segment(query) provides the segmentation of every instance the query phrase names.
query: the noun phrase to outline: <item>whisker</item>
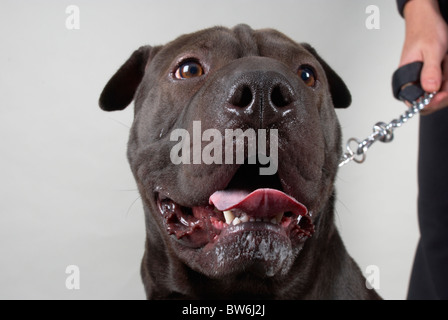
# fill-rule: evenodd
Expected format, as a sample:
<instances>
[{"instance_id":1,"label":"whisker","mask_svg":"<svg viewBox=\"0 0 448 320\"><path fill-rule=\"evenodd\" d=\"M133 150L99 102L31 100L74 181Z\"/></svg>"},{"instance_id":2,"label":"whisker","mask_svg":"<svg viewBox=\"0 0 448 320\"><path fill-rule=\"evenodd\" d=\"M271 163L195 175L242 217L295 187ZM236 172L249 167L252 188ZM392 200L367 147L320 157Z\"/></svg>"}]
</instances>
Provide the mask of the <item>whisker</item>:
<instances>
[{"instance_id":1,"label":"whisker","mask_svg":"<svg viewBox=\"0 0 448 320\"><path fill-rule=\"evenodd\" d=\"M116 191L125 192L138 192L138 189L116 189Z\"/></svg>"},{"instance_id":2,"label":"whisker","mask_svg":"<svg viewBox=\"0 0 448 320\"><path fill-rule=\"evenodd\" d=\"M337 221L339 225L339 228L343 228L341 218L340 213L337 207L337 204L341 205L339 206L345 209L345 213L346 212L350 214L351 212L350 208L342 201L338 199L336 201L335 209L334 207L335 218Z\"/></svg>"},{"instance_id":3,"label":"whisker","mask_svg":"<svg viewBox=\"0 0 448 320\"><path fill-rule=\"evenodd\" d=\"M109 117L109 119L114 121L119 124L129 129L131 128L131 126L124 123L118 120L111 117Z\"/></svg>"},{"instance_id":4,"label":"whisker","mask_svg":"<svg viewBox=\"0 0 448 320\"><path fill-rule=\"evenodd\" d=\"M140 196L136 198L131 204L128 209L126 213L126 217L128 216L130 211L137 201L141 199L141 196Z\"/></svg>"}]
</instances>

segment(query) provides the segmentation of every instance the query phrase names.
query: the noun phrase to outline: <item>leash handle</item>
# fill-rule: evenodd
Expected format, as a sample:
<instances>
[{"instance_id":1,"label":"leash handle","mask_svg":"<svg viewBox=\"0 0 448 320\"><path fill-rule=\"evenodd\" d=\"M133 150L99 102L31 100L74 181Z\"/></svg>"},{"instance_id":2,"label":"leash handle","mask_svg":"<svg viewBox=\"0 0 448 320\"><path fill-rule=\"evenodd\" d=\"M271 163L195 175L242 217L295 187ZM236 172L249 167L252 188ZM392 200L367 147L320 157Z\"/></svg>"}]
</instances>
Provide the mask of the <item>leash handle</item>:
<instances>
[{"instance_id":1,"label":"leash handle","mask_svg":"<svg viewBox=\"0 0 448 320\"><path fill-rule=\"evenodd\" d=\"M423 62L418 61L403 66L397 69L394 73L392 77L392 88L394 96L396 99L404 101L411 103L415 101L420 97L424 96L425 92L422 88L420 82L420 77L423 66Z\"/></svg>"},{"instance_id":2,"label":"leash handle","mask_svg":"<svg viewBox=\"0 0 448 320\"><path fill-rule=\"evenodd\" d=\"M400 127L426 107L429 104L436 93L428 93L423 90L420 83L420 76L423 65L423 62L414 62L403 66L394 72L392 79L392 86L394 97L402 101L408 102L411 106L402 115L388 123L380 122L376 123L373 129L373 133L362 141L358 139L354 138L349 139L346 145L346 151L340 160L339 168L350 162L363 163L366 158L366 151L377 141L386 142L391 142L394 137L394 130Z\"/></svg>"}]
</instances>

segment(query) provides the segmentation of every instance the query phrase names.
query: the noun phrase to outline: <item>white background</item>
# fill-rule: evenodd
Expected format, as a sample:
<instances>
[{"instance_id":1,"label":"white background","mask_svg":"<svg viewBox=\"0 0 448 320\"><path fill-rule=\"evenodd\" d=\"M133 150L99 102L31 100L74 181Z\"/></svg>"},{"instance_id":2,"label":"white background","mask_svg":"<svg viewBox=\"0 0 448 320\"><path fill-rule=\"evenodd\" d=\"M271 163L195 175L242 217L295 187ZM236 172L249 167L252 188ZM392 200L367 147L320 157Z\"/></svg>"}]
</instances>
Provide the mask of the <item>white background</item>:
<instances>
[{"instance_id":1,"label":"white background","mask_svg":"<svg viewBox=\"0 0 448 320\"><path fill-rule=\"evenodd\" d=\"M97 101L103 87L110 77L135 49L144 44L163 44L182 34L216 25L232 26L244 22L255 28L275 28L300 42L310 42L345 81L353 94L352 108L338 111L345 139L354 136L362 138L371 133L371 127L379 120L389 121L405 110L404 104L394 100L391 93L391 76L398 64L404 33L404 24L392 0L215 0L164 0L89 0L58 1L42 0L0 0L0 147L0 299L145 299L139 273L140 262L144 249L144 221L141 203L126 157L126 145L133 114L132 106L123 112L105 113L98 108ZM416 118L397 132L395 142L389 145L374 145L364 165L350 164L339 171L337 182L338 196L336 221L348 250L364 271L368 265L378 265L380 272L380 294L387 299L405 299L415 248L419 236L416 214L417 183L416 164L418 122ZM73 264L79 266L81 273L81 290L67 291L65 268ZM80 8L81 30L67 30L65 9L73 3ZM364 10L372 3L380 8L380 30L368 30L364 24L368 16Z\"/></svg>"}]
</instances>

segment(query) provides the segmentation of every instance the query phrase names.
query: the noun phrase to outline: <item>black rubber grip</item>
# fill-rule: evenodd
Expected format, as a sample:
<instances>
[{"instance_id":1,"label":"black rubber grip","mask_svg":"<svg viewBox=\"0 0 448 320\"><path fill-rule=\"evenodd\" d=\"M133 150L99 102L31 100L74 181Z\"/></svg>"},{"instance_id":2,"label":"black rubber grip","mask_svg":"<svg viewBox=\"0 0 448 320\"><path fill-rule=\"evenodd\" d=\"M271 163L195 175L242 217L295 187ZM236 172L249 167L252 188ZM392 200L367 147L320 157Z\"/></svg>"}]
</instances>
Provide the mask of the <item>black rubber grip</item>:
<instances>
[{"instance_id":1,"label":"black rubber grip","mask_svg":"<svg viewBox=\"0 0 448 320\"><path fill-rule=\"evenodd\" d=\"M420 83L420 79L421 71L423 67L423 62L418 61L403 66L396 70L393 75L392 80L392 87L394 96L396 99L410 101L410 102L414 101L424 94L424 91L421 87Z\"/></svg>"}]
</instances>

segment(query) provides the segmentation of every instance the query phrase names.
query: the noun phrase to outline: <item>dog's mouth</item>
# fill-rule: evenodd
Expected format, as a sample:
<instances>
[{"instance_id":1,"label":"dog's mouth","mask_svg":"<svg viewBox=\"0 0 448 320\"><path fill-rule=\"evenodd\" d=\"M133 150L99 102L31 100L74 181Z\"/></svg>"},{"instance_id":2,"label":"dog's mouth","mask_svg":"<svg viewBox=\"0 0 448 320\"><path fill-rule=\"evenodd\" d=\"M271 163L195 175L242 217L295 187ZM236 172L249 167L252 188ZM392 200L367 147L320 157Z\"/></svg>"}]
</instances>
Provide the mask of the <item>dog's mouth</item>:
<instances>
[{"instance_id":1,"label":"dog's mouth","mask_svg":"<svg viewBox=\"0 0 448 320\"><path fill-rule=\"evenodd\" d=\"M158 207L168 233L183 245L195 249L203 248L207 252L219 246L231 245L233 241L240 241L242 236L247 240L251 240L255 246L259 246L265 237L275 237L283 242L302 243L314 234L314 226L306 207L292 196L284 193L278 174L271 176L259 176L255 171L259 167L252 165L243 165L238 170L229 184L224 190L218 190L209 196L209 203L203 205L188 207L183 206L159 193L157 197Z\"/></svg>"}]
</instances>

